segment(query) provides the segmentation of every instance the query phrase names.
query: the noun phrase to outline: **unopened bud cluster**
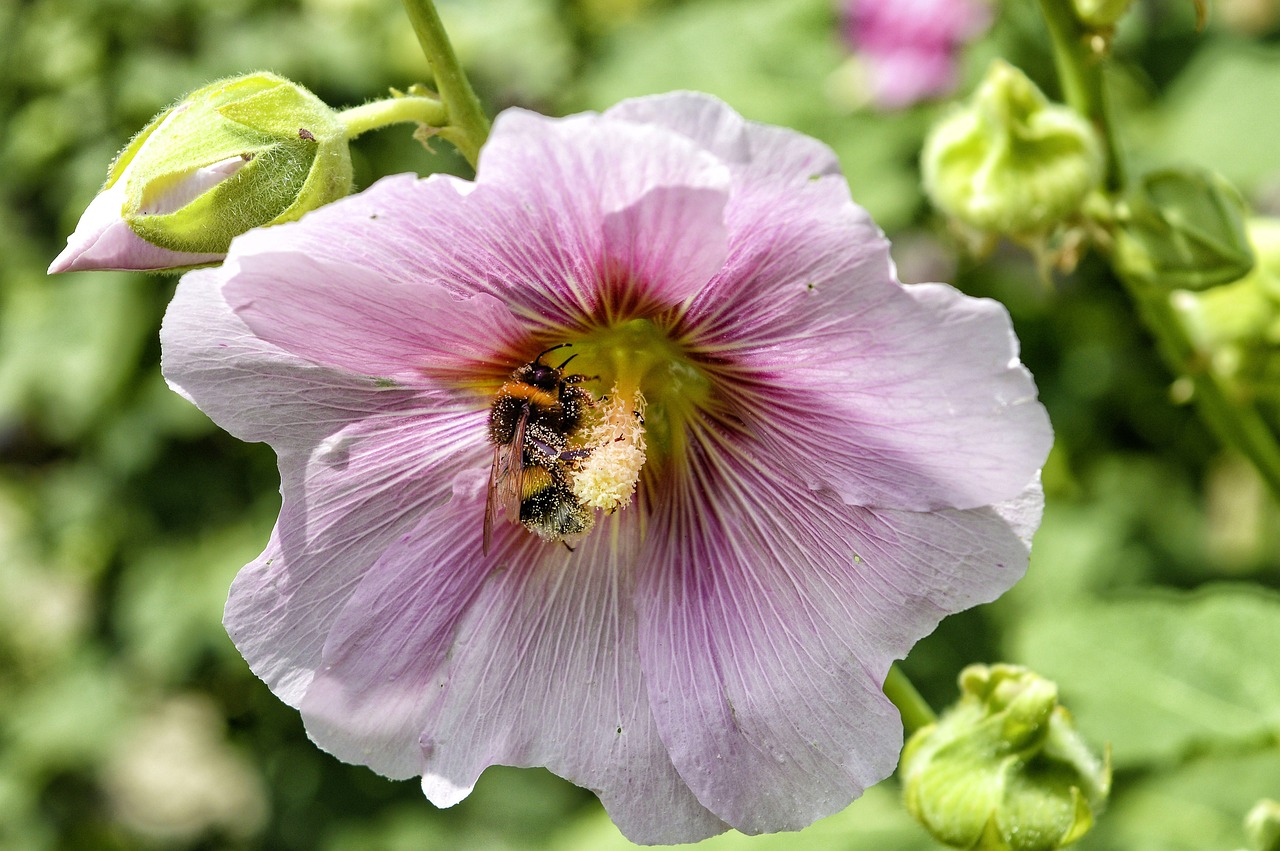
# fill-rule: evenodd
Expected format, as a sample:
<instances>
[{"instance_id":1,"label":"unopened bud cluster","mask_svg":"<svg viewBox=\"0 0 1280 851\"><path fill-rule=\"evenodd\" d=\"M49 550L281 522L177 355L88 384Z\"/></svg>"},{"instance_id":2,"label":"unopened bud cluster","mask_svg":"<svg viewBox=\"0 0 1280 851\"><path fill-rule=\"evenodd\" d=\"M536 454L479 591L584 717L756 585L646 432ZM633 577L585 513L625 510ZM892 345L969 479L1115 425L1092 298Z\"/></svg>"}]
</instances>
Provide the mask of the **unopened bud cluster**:
<instances>
[{"instance_id":1,"label":"unopened bud cluster","mask_svg":"<svg viewBox=\"0 0 1280 851\"><path fill-rule=\"evenodd\" d=\"M1221 176L1201 169L1169 168L1145 173L1114 207L1114 261L1117 269L1125 278L1167 290L1178 289L1200 290L1238 280L1250 271L1255 259L1245 232L1245 203L1237 190Z\"/></svg>"},{"instance_id":2,"label":"unopened bud cluster","mask_svg":"<svg viewBox=\"0 0 1280 851\"><path fill-rule=\"evenodd\" d=\"M221 80L197 90L152 120L116 158L101 192L84 213L64 252L51 265L50 272L104 269L158 270L183 268L220 261L234 236L256 227L294 220L306 212L351 193L352 171L345 127L335 112L303 87L267 72Z\"/></svg>"},{"instance_id":3,"label":"unopened bud cluster","mask_svg":"<svg viewBox=\"0 0 1280 851\"><path fill-rule=\"evenodd\" d=\"M1133 0L1073 0L1073 7L1078 17L1084 24L1097 29L1113 27L1127 11Z\"/></svg>"},{"instance_id":4,"label":"unopened bud cluster","mask_svg":"<svg viewBox=\"0 0 1280 851\"><path fill-rule=\"evenodd\" d=\"M1102 179L1105 161L1100 140L1088 121L1067 107L1052 103L1019 69L997 59L969 103L956 108L932 129L925 143L921 161L925 191L937 208L962 223L980 231L1018 236L1044 232L1075 212Z\"/></svg>"},{"instance_id":5,"label":"unopened bud cluster","mask_svg":"<svg viewBox=\"0 0 1280 851\"><path fill-rule=\"evenodd\" d=\"M1094 756L1075 729L1067 711L1058 704L1057 685L1023 668L1010 665L972 665L960 673L961 699L939 721L918 731L905 746L900 767L907 809L941 842L952 847L990 851L1053 851L1075 841L1088 832L1110 789L1109 763Z\"/></svg>"}]
</instances>

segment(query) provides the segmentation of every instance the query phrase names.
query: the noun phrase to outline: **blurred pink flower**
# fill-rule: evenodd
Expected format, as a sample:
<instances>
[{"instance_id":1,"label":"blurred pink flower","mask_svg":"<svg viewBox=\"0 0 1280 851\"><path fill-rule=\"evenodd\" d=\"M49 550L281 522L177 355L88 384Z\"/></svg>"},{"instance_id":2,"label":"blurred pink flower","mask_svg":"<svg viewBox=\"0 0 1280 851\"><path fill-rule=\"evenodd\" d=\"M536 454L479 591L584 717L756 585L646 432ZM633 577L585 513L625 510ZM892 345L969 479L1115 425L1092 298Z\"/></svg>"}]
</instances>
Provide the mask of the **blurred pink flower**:
<instances>
[{"instance_id":1,"label":"blurred pink flower","mask_svg":"<svg viewBox=\"0 0 1280 851\"><path fill-rule=\"evenodd\" d=\"M542 766L596 793L626 836L644 843L690 842L734 827L747 833L797 829L839 810L893 770L902 742L898 713L880 690L889 666L948 614L997 597L1023 574L1041 503L1037 474L1052 437L1003 308L939 284L899 285L881 232L852 200L831 150L790 130L748 123L718 100L688 92L625 102L605 113L553 119L514 109L498 117L473 183L444 175L392 177L302 219L237 238L223 267L185 275L163 325L164 369L171 384L239 438L270 443L279 455L284 506L268 547L234 581L224 623L253 670L303 716L309 735L328 752L397 779L420 775L427 798L444 807L465 798L487 765ZM629 378L643 395L648 452L632 504L599 516L573 551L501 522L486 555L480 534L493 449L486 427L495 393L516 366L559 343L570 343L586 389L598 399Z\"/></svg>"},{"instance_id":2,"label":"blurred pink flower","mask_svg":"<svg viewBox=\"0 0 1280 851\"><path fill-rule=\"evenodd\" d=\"M952 92L958 83L958 52L963 45L983 33L992 23L992 9L988 0L845 0L843 7L843 31L848 46L863 63L869 80L871 101L881 109L900 109L926 99L942 96Z\"/></svg>"}]
</instances>

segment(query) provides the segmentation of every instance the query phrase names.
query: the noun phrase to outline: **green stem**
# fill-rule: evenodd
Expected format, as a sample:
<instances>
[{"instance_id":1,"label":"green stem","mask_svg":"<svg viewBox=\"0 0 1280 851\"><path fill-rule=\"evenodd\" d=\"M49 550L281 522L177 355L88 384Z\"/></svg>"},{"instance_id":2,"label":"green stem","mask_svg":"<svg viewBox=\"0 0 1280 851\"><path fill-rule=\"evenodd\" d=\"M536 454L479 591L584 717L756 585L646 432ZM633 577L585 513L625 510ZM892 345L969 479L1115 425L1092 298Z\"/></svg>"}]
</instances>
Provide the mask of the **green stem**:
<instances>
[{"instance_id":1,"label":"green stem","mask_svg":"<svg viewBox=\"0 0 1280 851\"><path fill-rule=\"evenodd\" d=\"M1086 30L1077 17L1069 0L1038 0L1049 31L1055 63L1066 103L1092 122L1107 146L1107 159L1106 186L1115 191L1124 185L1123 159L1110 117L1100 58L1090 47L1091 34Z\"/></svg>"},{"instance_id":2,"label":"green stem","mask_svg":"<svg viewBox=\"0 0 1280 851\"><path fill-rule=\"evenodd\" d=\"M477 165L479 151L489 134L489 122L472 87L457 59L432 0L403 0L404 6L432 71L438 91L448 112L448 125L442 129L439 135L454 144L473 167Z\"/></svg>"},{"instance_id":3,"label":"green stem","mask_svg":"<svg viewBox=\"0 0 1280 851\"><path fill-rule=\"evenodd\" d=\"M438 99L416 96L404 96L375 101L341 111L338 116L346 129L347 140L353 139L365 132L394 124L412 122L440 128L448 122L448 112Z\"/></svg>"},{"instance_id":4,"label":"green stem","mask_svg":"<svg viewBox=\"0 0 1280 851\"><path fill-rule=\"evenodd\" d=\"M1211 370L1210 359L1195 346L1173 307L1168 293L1126 278L1121 269L1116 269L1148 330L1153 334L1162 356L1175 375L1187 376L1193 383L1197 411L1222 442L1247 456L1278 498L1280 494L1280 445L1254 404L1242 399ZM1089 35L1076 16L1069 0L1038 0L1052 40L1055 62L1068 104L1092 121L1106 142L1108 153L1107 188L1116 194L1124 185L1124 164L1118 138L1110 118L1103 84L1101 63L1089 46Z\"/></svg>"},{"instance_id":5,"label":"green stem","mask_svg":"<svg viewBox=\"0 0 1280 851\"><path fill-rule=\"evenodd\" d=\"M1194 387L1193 399L1200 415L1224 445L1231 446L1248 458L1276 496L1280 500L1280 448L1273 433L1255 406L1235 393L1212 369L1209 356L1199 350L1188 337L1184 326L1171 302L1169 294L1134 282L1125 281L1126 288L1137 305L1145 323L1155 335L1163 356L1175 373L1190 378Z\"/></svg>"},{"instance_id":6,"label":"green stem","mask_svg":"<svg viewBox=\"0 0 1280 851\"><path fill-rule=\"evenodd\" d=\"M890 669L883 687L884 694L893 702L900 712L906 733L909 736L924 727L936 722L937 716L896 663Z\"/></svg>"}]
</instances>

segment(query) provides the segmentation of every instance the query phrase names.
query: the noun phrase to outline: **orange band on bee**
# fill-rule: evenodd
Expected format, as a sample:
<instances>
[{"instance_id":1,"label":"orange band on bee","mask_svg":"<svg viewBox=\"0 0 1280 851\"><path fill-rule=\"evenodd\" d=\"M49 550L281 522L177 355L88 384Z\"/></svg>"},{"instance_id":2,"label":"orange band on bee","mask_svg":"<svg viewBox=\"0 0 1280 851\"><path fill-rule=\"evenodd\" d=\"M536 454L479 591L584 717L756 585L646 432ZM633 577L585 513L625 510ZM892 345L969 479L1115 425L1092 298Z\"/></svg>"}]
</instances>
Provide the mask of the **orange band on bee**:
<instances>
[{"instance_id":1,"label":"orange band on bee","mask_svg":"<svg viewBox=\"0 0 1280 851\"><path fill-rule=\"evenodd\" d=\"M529 401L532 405L546 407L553 406L559 402L559 394L538 388L524 382L506 382L499 393L510 397Z\"/></svg>"},{"instance_id":2,"label":"orange band on bee","mask_svg":"<svg viewBox=\"0 0 1280 851\"><path fill-rule=\"evenodd\" d=\"M551 472L543 466L531 465L524 468L521 485L522 489L521 498L526 499L539 493L555 485L555 480Z\"/></svg>"}]
</instances>

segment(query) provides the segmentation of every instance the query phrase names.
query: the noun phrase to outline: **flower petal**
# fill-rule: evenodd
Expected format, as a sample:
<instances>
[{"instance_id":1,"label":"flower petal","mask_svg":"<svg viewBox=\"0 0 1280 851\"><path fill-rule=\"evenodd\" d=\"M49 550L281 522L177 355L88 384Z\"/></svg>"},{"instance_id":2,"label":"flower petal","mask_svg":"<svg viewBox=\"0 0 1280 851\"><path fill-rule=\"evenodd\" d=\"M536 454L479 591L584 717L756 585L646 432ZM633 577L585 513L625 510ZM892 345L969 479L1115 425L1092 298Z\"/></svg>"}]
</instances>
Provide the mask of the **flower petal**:
<instances>
[{"instance_id":1,"label":"flower petal","mask_svg":"<svg viewBox=\"0 0 1280 851\"><path fill-rule=\"evenodd\" d=\"M730 174L721 162L681 136L657 127L617 121L589 113L556 120L514 108L501 114L481 155L477 184L499 186L517 196L521 205L540 211L546 217L537 234L557 234L556 241L581 257L599 257L605 274L621 268L641 283L645 297L660 304L678 304L703 286L721 266L725 252L723 211L729 192Z\"/></svg>"},{"instance_id":2,"label":"flower petal","mask_svg":"<svg viewBox=\"0 0 1280 851\"><path fill-rule=\"evenodd\" d=\"M830 494L809 491L752 466L727 460L725 446L692 448L690 477L659 499L637 589L641 653L654 715L677 768L705 807L746 834L800 828L839 809L894 769L902 739L897 712L880 691L889 666L949 613L994 598L1021 576L1027 564L1029 527L1038 519L1038 485L1032 485L1004 514L990 508L927 514L848 507Z\"/></svg>"},{"instance_id":3,"label":"flower petal","mask_svg":"<svg viewBox=\"0 0 1280 851\"><path fill-rule=\"evenodd\" d=\"M49 266L48 275L71 271L101 271L105 270L150 271L183 268L222 260L222 253L204 254L181 252L163 248L148 242L136 234L123 219L122 210L126 198L123 180L118 180L115 184L99 193L84 211L74 231L68 238L68 244Z\"/></svg>"},{"instance_id":4,"label":"flower petal","mask_svg":"<svg viewBox=\"0 0 1280 851\"><path fill-rule=\"evenodd\" d=\"M408 404L416 390L390 389L368 378L311 364L259 338L233 312L222 295L222 285L228 274L226 267L188 273L182 278L165 315L161 330L163 372L171 388L196 404L220 426L244 441L265 441L280 449L295 449L306 452L347 425L379 412L390 414Z\"/></svg>"},{"instance_id":5,"label":"flower petal","mask_svg":"<svg viewBox=\"0 0 1280 851\"><path fill-rule=\"evenodd\" d=\"M461 470L487 470L483 415L474 411L443 409L428 414L375 416L352 424L316 445L310 453L279 451L283 502L280 516L267 550L235 577L224 616L224 626L252 669L285 701L296 707L319 665L326 636L342 608L386 550L430 511L451 498L451 477ZM476 513L477 530L482 515Z\"/></svg>"},{"instance_id":6,"label":"flower petal","mask_svg":"<svg viewBox=\"0 0 1280 851\"><path fill-rule=\"evenodd\" d=\"M813 487L830 487L851 504L913 510L979 507L1015 497L1045 461L1053 434L1029 373L1017 360L1017 343L1005 309L995 301L970 298L944 285L867 286L859 292L826 297L826 319L800 323L775 322L778 336L765 356L748 361L771 379L769 386L755 390L769 405L746 403L746 414L765 454Z\"/></svg>"},{"instance_id":7,"label":"flower petal","mask_svg":"<svg viewBox=\"0 0 1280 851\"><path fill-rule=\"evenodd\" d=\"M687 137L733 167L737 178L745 183L777 179L798 184L819 175L840 174L839 163L833 151L823 143L792 130L748 121L719 99L698 92L675 92L623 101L605 112L605 116L667 128Z\"/></svg>"},{"instance_id":8,"label":"flower petal","mask_svg":"<svg viewBox=\"0 0 1280 851\"><path fill-rule=\"evenodd\" d=\"M944 96L954 90L958 84L959 68L953 48L948 45L938 47L904 48L866 56L866 65L870 73L871 98L877 107L883 110L896 110L903 109L923 100Z\"/></svg>"},{"instance_id":9,"label":"flower petal","mask_svg":"<svg viewBox=\"0 0 1280 851\"><path fill-rule=\"evenodd\" d=\"M383 548L334 617L328 617L322 665L300 705L311 738L338 758L366 765L387 776L400 779L424 773L424 758L418 744L427 710L439 690L440 673L459 624L494 568L492 561L482 557L479 534L484 510L484 469L465 471L455 478L451 498L426 510L417 522Z\"/></svg>"},{"instance_id":10,"label":"flower petal","mask_svg":"<svg viewBox=\"0 0 1280 851\"><path fill-rule=\"evenodd\" d=\"M519 324L499 299L483 294L463 298L438 285L390 278L332 256L300 256L292 252L235 254L228 258L230 277L225 287L226 298L246 324L262 338L317 363L407 382L420 381L424 372L475 370L476 363L490 361L496 353L515 346L523 335Z\"/></svg>"},{"instance_id":11,"label":"flower petal","mask_svg":"<svg viewBox=\"0 0 1280 851\"><path fill-rule=\"evenodd\" d=\"M440 298L422 294L429 282L463 295L485 294L500 298L514 314L563 332L600 308L602 299L641 297L644 304L674 305L704 285L721 265L727 249L723 216L729 177L722 165L675 133L592 117L555 121L517 112L501 120L486 148L477 185L448 178L384 180L357 196L339 201L297 223L237 239L228 258L242 273L227 295L258 334L318 362L377 369L390 376L418 366L411 356L422 347L422 328L494 327L502 343L509 342L511 321L488 307L482 317L427 323L426 314L443 308ZM599 188L587 193L575 167L599 171ZM297 263L302 254L309 265L283 275L282 263ZM435 344L441 351L466 342L447 338ZM339 320L358 315L365 326Z\"/></svg>"},{"instance_id":12,"label":"flower petal","mask_svg":"<svg viewBox=\"0 0 1280 851\"><path fill-rule=\"evenodd\" d=\"M731 250L723 272L689 306L681 332L685 338L716 341L706 352L722 365L712 368L735 415L759 437L762 455L777 458L814 488L830 487L852 504L911 510L978 507L1014 497L1044 461L1053 436L1030 375L1017 361L1017 345L1006 311L995 302L970 298L942 285L904 287L896 280L886 241L862 209L854 205L841 178L824 178L795 186L754 182L736 192L728 212Z\"/></svg>"},{"instance_id":13,"label":"flower petal","mask_svg":"<svg viewBox=\"0 0 1280 851\"><path fill-rule=\"evenodd\" d=\"M153 193L142 197L138 210L138 215L163 215L178 211L198 198L210 189L238 173L250 160L244 156L234 155L206 166L193 168L178 178L159 181L146 187Z\"/></svg>"},{"instance_id":14,"label":"flower petal","mask_svg":"<svg viewBox=\"0 0 1280 851\"><path fill-rule=\"evenodd\" d=\"M255 337L221 298L221 282L228 272L222 268L184 275L162 328L165 375L175 389L195 401L222 426L243 439L271 441L280 458L283 504L279 521L266 551L235 578L225 614L226 628L251 667L286 701L296 706L319 665L324 639L338 612L383 551L433 507L451 498L450 477L460 470L486 471L489 452L485 436L485 411L470 398L430 387L387 389L366 378L312 365Z\"/></svg>"},{"instance_id":15,"label":"flower petal","mask_svg":"<svg viewBox=\"0 0 1280 851\"><path fill-rule=\"evenodd\" d=\"M470 492L460 486L453 501L425 517L421 526L387 551L349 601L326 644L323 672L316 677L302 705L310 736L332 753L396 777L422 772L424 793L439 806L451 806L468 794L483 769L492 764L542 766L597 793L625 834L641 842L695 841L726 829L699 804L674 770L654 726L639 665L626 565L638 546L635 513L612 516L575 551L541 541L514 525L503 525L488 559L482 556L478 531L484 502L478 483Z\"/></svg>"}]
</instances>

